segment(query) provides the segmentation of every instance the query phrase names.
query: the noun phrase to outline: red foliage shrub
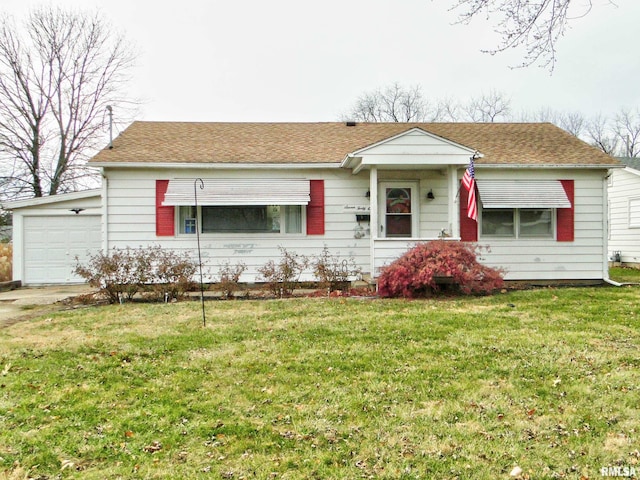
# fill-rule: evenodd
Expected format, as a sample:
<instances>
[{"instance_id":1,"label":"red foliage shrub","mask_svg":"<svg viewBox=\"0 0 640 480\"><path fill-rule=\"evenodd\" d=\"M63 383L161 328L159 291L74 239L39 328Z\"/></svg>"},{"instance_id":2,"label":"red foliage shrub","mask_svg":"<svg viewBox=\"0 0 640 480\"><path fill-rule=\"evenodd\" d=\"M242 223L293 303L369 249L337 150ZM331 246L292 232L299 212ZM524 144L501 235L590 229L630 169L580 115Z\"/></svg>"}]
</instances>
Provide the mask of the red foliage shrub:
<instances>
[{"instance_id":1,"label":"red foliage shrub","mask_svg":"<svg viewBox=\"0 0 640 480\"><path fill-rule=\"evenodd\" d=\"M503 287L502 271L482 265L477 261L477 254L481 252L483 247L469 243L439 240L426 243L418 244L392 263L384 268L378 279L378 294L383 297L396 297L413 298L426 296L439 290L441 282L446 281L463 294L487 294Z\"/></svg>"}]
</instances>

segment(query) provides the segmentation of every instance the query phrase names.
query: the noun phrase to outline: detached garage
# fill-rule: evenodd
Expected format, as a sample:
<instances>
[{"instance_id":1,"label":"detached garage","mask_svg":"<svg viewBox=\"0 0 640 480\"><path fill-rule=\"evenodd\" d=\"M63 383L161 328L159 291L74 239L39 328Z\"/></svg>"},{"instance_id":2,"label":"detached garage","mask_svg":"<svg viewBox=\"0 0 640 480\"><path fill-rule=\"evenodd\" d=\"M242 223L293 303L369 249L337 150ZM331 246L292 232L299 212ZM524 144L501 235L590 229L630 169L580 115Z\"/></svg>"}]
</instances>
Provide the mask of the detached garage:
<instances>
[{"instance_id":1,"label":"detached garage","mask_svg":"<svg viewBox=\"0 0 640 480\"><path fill-rule=\"evenodd\" d=\"M81 261L102 248L101 190L86 191L5 203L2 208L13 211L13 280L19 280L24 285L34 285L84 283L83 279L72 273L76 263L76 255Z\"/></svg>"}]
</instances>

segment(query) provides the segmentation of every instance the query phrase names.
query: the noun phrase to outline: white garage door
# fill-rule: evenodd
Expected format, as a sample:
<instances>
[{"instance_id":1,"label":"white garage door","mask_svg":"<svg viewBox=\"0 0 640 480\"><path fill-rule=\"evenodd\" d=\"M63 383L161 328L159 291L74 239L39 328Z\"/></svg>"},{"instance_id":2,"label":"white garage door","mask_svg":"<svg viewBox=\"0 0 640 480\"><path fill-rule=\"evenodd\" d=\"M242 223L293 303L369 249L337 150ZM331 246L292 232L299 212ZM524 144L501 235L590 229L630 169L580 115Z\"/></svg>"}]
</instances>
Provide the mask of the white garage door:
<instances>
[{"instance_id":1,"label":"white garage door","mask_svg":"<svg viewBox=\"0 0 640 480\"><path fill-rule=\"evenodd\" d=\"M24 217L24 284L50 284L81 283L85 281L72 273L76 263L75 256L79 257L81 261L87 258L88 253L94 254L101 249L101 227L100 216L74 215L75 216Z\"/></svg>"}]
</instances>

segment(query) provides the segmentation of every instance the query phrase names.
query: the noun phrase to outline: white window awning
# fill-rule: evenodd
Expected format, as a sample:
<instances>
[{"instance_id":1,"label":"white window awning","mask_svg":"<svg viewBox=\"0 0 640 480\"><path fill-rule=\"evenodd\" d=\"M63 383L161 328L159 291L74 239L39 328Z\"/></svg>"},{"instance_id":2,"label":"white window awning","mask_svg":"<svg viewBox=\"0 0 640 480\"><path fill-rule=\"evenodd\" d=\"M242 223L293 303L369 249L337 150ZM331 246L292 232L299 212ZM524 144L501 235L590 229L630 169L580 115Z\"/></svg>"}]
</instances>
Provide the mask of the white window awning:
<instances>
[{"instance_id":1,"label":"white window awning","mask_svg":"<svg viewBox=\"0 0 640 480\"><path fill-rule=\"evenodd\" d=\"M195 197L197 193L197 205L221 206L242 205L307 205L310 200L310 180L286 179L203 179L204 189L200 188L200 181L196 179L175 179L169 181L162 206L187 206L196 204Z\"/></svg>"},{"instance_id":2,"label":"white window awning","mask_svg":"<svg viewBox=\"0 0 640 480\"><path fill-rule=\"evenodd\" d=\"M571 208L571 204L560 181L556 180L476 180L483 208Z\"/></svg>"}]
</instances>

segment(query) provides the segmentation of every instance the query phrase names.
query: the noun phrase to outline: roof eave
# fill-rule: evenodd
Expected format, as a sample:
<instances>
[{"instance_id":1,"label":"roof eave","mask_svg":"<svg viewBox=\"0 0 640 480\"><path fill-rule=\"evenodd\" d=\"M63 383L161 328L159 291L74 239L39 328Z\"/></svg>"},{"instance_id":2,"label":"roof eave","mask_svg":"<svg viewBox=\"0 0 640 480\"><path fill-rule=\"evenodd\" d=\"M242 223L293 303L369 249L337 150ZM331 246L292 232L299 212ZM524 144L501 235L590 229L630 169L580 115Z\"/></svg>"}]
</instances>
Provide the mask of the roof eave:
<instances>
[{"instance_id":1,"label":"roof eave","mask_svg":"<svg viewBox=\"0 0 640 480\"><path fill-rule=\"evenodd\" d=\"M239 169L289 169L293 168L310 169L317 169L340 168L340 162L298 163L187 163L169 162L165 163L153 162L93 162L91 166L102 168L124 168L147 169L151 168L158 169L216 169L224 170Z\"/></svg>"},{"instance_id":2,"label":"roof eave","mask_svg":"<svg viewBox=\"0 0 640 480\"><path fill-rule=\"evenodd\" d=\"M75 192L54 195L50 195L43 197L36 197L27 199L17 200L2 203L1 208L7 210L11 210L34 206L44 205L61 202L78 200L100 196L102 191L100 187L96 189L92 189Z\"/></svg>"},{"instance_id":3,"label":"roof eave","mask_svg":"<svg viewBox=\"0 0 640 480\"><path fill-rule=\"evenodd\" d=\"M593 169L601 169L622 168L625 166L618 164L517 164L497 163L493 164L485 163L479 164L475 163L474 167L477 169L494 168L534 169L565 169L570 168Z\"/></svg>"}]
</instances>

